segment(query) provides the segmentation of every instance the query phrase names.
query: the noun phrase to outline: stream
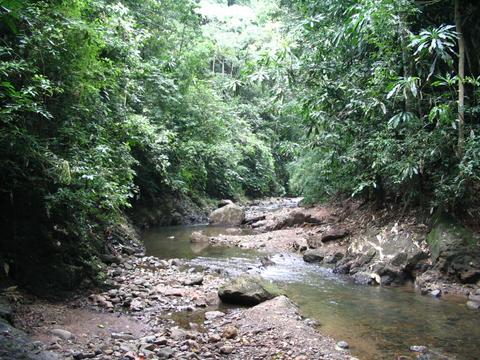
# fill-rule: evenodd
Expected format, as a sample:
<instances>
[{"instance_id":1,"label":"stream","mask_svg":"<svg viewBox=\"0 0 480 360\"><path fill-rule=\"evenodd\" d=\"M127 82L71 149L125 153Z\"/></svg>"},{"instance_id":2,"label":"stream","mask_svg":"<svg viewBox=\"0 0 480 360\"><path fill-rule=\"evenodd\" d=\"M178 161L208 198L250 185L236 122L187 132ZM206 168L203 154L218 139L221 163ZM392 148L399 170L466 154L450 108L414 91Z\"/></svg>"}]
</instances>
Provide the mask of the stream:
<instances>
[{"instance_id":1,"label":"stream","mask_svg":"<svg viewBox=\"0 0 480 360\"><path fill-rule=\"evenodd\" d=\"M276 265L264 267L259 260L267 254L238 248L211 247L207 244L192 244L189 240L191 232L201 230L208 236L215 236L224 233L225 227L193 226L165 227L152 229L144 234L144 241L148 255L164 258L178 258L185 259L188 265L217 270L220 273L233 276L246 272L259 275L278 284L293 301L297 303L303 315L317 321L321 332L338 340L346 340L350 345L352 354L362 359L396 359L402 355L415 358L409 351L410 345L425 345L440 359L472 360L480 358L480 315L466 308L464 304L465 300L452 297L441 299L421 295L415 292L412 285L400 287L376 287L356 285L348 278L333 274L330 269L306 263L296 254L272 254L271 258ZM177 314L177 318L180 322L182 316Z\"/></svg>"}]
</instances>

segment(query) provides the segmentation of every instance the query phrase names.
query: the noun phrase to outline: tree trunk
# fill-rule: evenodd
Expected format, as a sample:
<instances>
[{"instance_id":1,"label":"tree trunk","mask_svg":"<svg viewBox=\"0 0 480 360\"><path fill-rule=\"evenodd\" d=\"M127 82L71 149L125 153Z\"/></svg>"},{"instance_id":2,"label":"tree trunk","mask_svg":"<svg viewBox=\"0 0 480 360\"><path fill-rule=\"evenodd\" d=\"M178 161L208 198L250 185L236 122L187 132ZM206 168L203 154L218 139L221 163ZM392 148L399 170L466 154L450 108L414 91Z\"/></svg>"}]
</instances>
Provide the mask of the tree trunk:
<instances>
[{"instance_id":1,"label":"tree trunk","mask_svg":"<svg viewBox=\"0 0 480 360\"><path fill-rule=\"evenodd\" d=\"M461 0L455 0L455 18L456 30L458 34L459 53L458 72L459 81L458 94L458 147L457 151L460 158L462 158L464 153L464 112L465 90L464 86L465 68L465 44L463 35L462 30L462 19L461 15L460 6Z\"/></svg>"}]
</instances>

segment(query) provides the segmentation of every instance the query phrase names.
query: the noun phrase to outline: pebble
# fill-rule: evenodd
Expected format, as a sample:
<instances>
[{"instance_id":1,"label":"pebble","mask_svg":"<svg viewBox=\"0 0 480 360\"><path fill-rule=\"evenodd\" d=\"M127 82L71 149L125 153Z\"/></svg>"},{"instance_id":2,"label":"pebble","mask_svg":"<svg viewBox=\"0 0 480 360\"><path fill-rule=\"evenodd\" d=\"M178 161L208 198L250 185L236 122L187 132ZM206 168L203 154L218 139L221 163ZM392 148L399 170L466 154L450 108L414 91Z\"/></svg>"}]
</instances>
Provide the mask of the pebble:
<instances>
[{"instance_id":1,"label":"pebble","mask_svg":"<svg viewBox=\"0 0 480 360\"><path fill-rule=\"evenodd\" d=\"M225 316L225 313L224 313L220 311L209 311L205 313L205 319L208 320L212 320Z\"/></svg>"},{"instance_id":2,"label":"pebble","mask_svg":"<svg viewBox=\"0 0 480 360\"><path fill-rule=\"evenodd\" d=\"M223 354L230 354L234 351L234 347L230 345L225 345L220 348L220 352Z\"/></svg>"},{"instance_id":3,"label":"pebble","mask_svg":"<svg viewBox=\"0 0 480 360\"><path fill-rule=\"evenodd\" d=\"M112 339L129 340L134 340L135 338L132 334L124 333L111 333L111 337Z\"/></svg>"},{"instance_id":4,"label":"pebble","mask_svg":"<svg viewBox=\"0 0 480 360\"><path fill-rule=\"evenodd\" d=\"M234 326L230 325L226 327L225 328L222 335L224 338L231 339L235 338L237 336L238 332L237 328Z\"/></svg>"},{"instance_id":5,"label":"pebble","mask_svg":"<svg viewBox=\"0 0 480 360\"><path fill-rule=\"evenodd\" d=\"M338 343L336 344L338 348L343 349L347 349L349 348L349 344L345 341L338 341L340 342L336 342Z\"/></svg>"},{"instance_id":6,"label":"pebble","mask_svg":"<svg viewBox=\"0 0 480 360\"><path fill-rule=\"evenodd\" d=\"M415 352L422 353L426 353L428 352L428 348L426 346L418 345L414 345L409 347L410 351Z\"/></svg>"},{"instance_id":7,"label":"pebble","mask_svg":"<svg viewBox=\"0 0 480 360\"><path fill-rule=\"evenodd\" d=\"M441 297L442 293L443 292L439 289L436 289L430 292L430 294L434 297Z\"/></svg>"}]
</instances>

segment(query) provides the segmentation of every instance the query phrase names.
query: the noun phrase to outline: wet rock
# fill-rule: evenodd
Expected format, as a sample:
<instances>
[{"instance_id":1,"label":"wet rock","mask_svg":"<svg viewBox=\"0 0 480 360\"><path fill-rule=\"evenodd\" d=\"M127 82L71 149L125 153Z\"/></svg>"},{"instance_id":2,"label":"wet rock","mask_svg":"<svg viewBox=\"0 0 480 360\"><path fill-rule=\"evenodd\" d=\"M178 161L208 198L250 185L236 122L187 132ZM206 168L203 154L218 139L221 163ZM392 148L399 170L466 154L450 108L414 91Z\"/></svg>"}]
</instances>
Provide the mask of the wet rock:
<instances>
[{"instance_id":1,"label":"wet rock","mask_svg":"<svg viewBox=\"0 0 480 360\"><path fill-rule=\"evenodd\" d=\"M312 250L307 250L303 255L303 260L306 262L313 263L317 263L323 261L324 257L324 252L319 250L311 249Z\"/></svg>"},{"instance_id":2,"label":"wet rock","mask_svg":"<svg viewBox=\"0 0 480 360\"><path fill-rule=\"evenodd\" d=\"M322 234L321 240L323 243L335 240L341 239L348 235L348 231L346 229L342 228L334 228Z\"/></svg>"},{"instance_id":3,"label":"wet rock","mask_svg":"<svg viewBox=\"0 0 480 360\"><path fill-rule=\"evenodd\" d=\"M241 276L225 284L219 288L218 293L221 300L226 303L245 305L255 305L267 300L271 299L280 294L280 291L273 285L265 281L258 277L250 276Z\"/></svg>"},{"instance_id":4,"label":"wet rock","mask_svg":"<svg viewBox=\"0 0 480 360\"><path fill-rule=\"evenodd\" d=\"M345 341L338 341L340 342L336 342L338 343L336 344L338 348L343 349L347 349L349 348L349 344Z\"/></svg>"},{"instance_id":5,"label":"wet rock","mask_svg":"<svg viewBox=\"0 0 480 360\"><path fill-rule=\"evenodd\" d=\"M441 297L442 293L443 292L439 289L436 289L430 292L430 294L434 297Z\"/></svg>"},{"instance_id":6,"label":"wet rock","mask_svg":"<svg viewBox=\"0 0 480 360\"><path fill-rule=\"evenodd\" d=\"M364 272L358 272L352 276L355 283L362 285L370 285L375 284L376 281L374 279L371 274Z\"/></svg>"},{"instance_id":7,"label":"wet rock","mask_svg":"<svg viewBox=\"0 0 480 360\"><path fill-rule=\"evenodd\" d=\"M225 316L225 313L224 313L220 311L210 311L205 313L205 319L210 321L211 320L212 320Z\"/></svg>"},{"instance_id":8,"label":"wet rock","mask_svg":"<svg viewBox=\"0 0 480 360\"><path fill-rule=\"evenodd\" d=\"M243 223L245 216L243 209L237 205L232 203L215 210L210 214L209 219L210 223L216 225L240 225Z\"/></svg>"},{"instance_id":9,"label":"wet rock","mask_svg":"<svg viewBox=\"0 0 480 360\"><path fill-rule=\"evenodd\" d=\"M480 303L475 301L470 301L472 300L468 301L467 300L466 306L467 304L467 307L471 309L478 310L480 309Z\"/></svg>"},{"instance_id":10,"label":"wet rock","mask_svg":"<svg viewBox=\"0 0 480 360\"><path fill-rule=\"evenodd\" d=\"M74 338L73 334L70 332L63 329L59 329L57 328L51 330L51 334L55 336L64 340L70 340Z\"/></svg>"},{"instance_id":11,"label":"wet rock","mask_svg":"<svg viewBox=\"0 0 480 360\"><path fill-rule=\"evenodd\" d=\"M195 231L194 233L193 231L190 237L190 242L195 243L207 243L209 242L209 238L200 231Z\"/></svg>"},{"instance_id":12,"label":"wet rock","mask_svg":"<svg viewBox=\"0 0 480 360\"><path fill-rule=\"evenodd\" d=\"M276 265L274 261L273 261L267 256L263 257L260 260L261 263L264 267Z\"/></svg>"}]
</instances>

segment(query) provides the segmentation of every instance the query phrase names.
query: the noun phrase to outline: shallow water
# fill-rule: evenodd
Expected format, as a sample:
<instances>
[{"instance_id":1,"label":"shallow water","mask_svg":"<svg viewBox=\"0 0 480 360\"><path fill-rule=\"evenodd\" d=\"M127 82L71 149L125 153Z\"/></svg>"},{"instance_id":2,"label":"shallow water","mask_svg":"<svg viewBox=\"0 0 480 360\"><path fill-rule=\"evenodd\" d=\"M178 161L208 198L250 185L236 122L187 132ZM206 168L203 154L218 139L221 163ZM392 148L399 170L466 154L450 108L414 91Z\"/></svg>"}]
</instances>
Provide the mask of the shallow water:
<instances>
[{"instance_id":1,"label":"shallow water","mask_svg":"<svg viewBox=\"0 0 480 360\"><path fill-rule=\"evenodd\" d=\"M257 274L276 283L283 288L287 295L298 304L303 315L319 322L321 332L337 339L349 342L353 354L361 359L395 359L400 355L415 357L408 350L411 345L425 345L438 354L431 359L448 359L467 360L480 359L480 314L465 308L465 300L452 298L439 300L432 297L418 295L411 286L397 288L360 286L353 283L347 278L333 274L330 269L304 263L301 257L293 254L281 254L273 255L272 259L277 265L261 267L260 258L266 254L237 248L227 248L211 247L204 244L190 244L189 239L191 232L201 230L209 237L225 233L225 228L204 226L154 228L145 234L144 239L148 254L162 258L180 258L187 259L190 265L206 267L232 275L247 272ZM176 316L181 322L182 316ZM195 315L188 315L194 319Z\"/></svg>"}]
</instances>

